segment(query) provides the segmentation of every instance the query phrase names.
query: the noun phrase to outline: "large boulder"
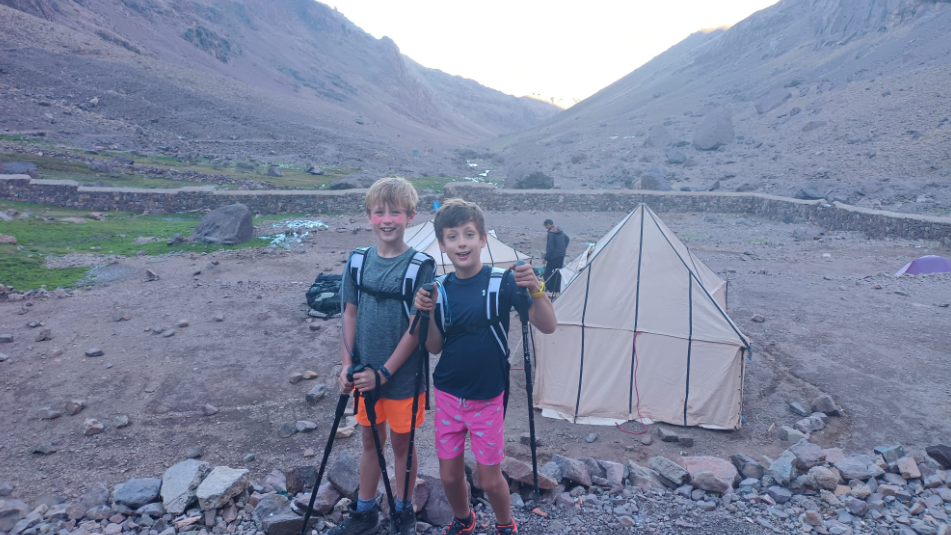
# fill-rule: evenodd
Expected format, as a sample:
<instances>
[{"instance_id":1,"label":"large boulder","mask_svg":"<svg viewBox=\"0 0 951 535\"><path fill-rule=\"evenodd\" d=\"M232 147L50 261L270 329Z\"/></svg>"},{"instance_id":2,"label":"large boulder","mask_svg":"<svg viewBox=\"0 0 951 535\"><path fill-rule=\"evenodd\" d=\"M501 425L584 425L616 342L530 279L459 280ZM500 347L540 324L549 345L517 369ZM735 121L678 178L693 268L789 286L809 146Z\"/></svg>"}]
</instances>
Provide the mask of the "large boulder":
<instances>
[{"instance_id":1,"label":"large boulder","mask_svg":"<svg viewBox=\"0 0 951 535\"><path fill-rule=\"evenodd\" d=\"M332 190L359 189L367 189L383 176L369 173L355 173L342 178L330 183L327 187Z\"/></svg>"},{"instance_id":2,"label":"large boulder","mask_svg":"<svg viewBox=\"0 0 951 535\"><path fill-rule=\"evenodd\" d=\"M675 148L671 148L666 151L666 158L668 163L673 164L683 164L686 162L687 158L685 154L679 150Z\"/></svg>"},{"instance_id":3,"label":"large boulder","mask_svg":"<svg viewBox=\"0 0 951 535\"><path fill-rule=\"evenodd\" d=\"M534 478L532 467L526 463L506 456L501 463L501 469L503 473L511 479L527 485L533 485ZM548 490L554 489L558 484L558 482L540 472L538 474L538 485L539 489Z\"/></svg>"},{"instance_id":4,"label":"large boulder","mask_svg":"<svg viewBox=\"0 0 951 535\"><path fill-rule=\"evenodd\" d=\"M802 439L788 449L791 452L796 456L795 465L798 470L805 472L811 468L824 462L825 457L821 447L811 443L804 439Z\"/></svg>"},{"instance_id":5,"label":"large boulder","mask_svg":"<svg viewBox=\"0 0 951 535\"><path fill-rule=\"evenodd\" d=\"M731 455L731 461L737 469L743 478L761 479L765 472L764 468L754 459L748 456L740 454Z\"/></svg>"},{"instance_id":6,"label":"large boulder","mask_svg":"<svg viewBox=\"0 0 951 535\"><path fill-rule=\"evenodd\" d=\"M514 189L552 189L554 186L554 178L541 172L535 171L517 180L514 185Z\"/></svg>"},{"instance_id":7,"label":"large boulder","mask_svg":"<svg viewBox=\"0 0 951 535\"><path fill-rule=\"evenodd\" d=\"M685 469L675 462L665 457L656 456L650 458L648 462L649 467L659 473L663 478L667 480L676 487L686 484L689 480L689 473Z\"/></svg>"},{"instance_id":8,"label":"large boulder","mask_svg":"<svg viewBox=\"0 0 951 535\"><path fill-rule=\"evenodd\" d=\"M836 462L834 466L840 473L844 480L856 479L864 481L881 476L884 472L875 462L871 456L867 455L855 455L857 456L847 457Z\"/></svg>"},{"instance_id":9,"label":"large boulder","mask_svg":"<svg viewBox=\"0 0 951 535\"><path fill-rule=\"evenodd\" d=\"M930 446L926 448L926 453L946 469L951 469L951 447L938 444L940 445Z\"/></svg>"},{"instance_id":10,"label":"large boulder","mask_svg":"<svg viewBox=\"0 0 951 535\"><path fill-rule=\"evenodd\" d=\"M694 135L693 144L698 150L714 150L722 146L733 142L735 138L735 132L731 117L723 112L715 112L706 116L697 129Z\"/></svg>"},{"instance_id":11,"label":"large boulder","mask_svg":"<svg viewBox=\"0 0 951 535\"><path fill-rule=\"evenodd\" d=\"M233 245L251 240L253 236L252 214L246 205L238 203L215 210L205 215L195 229L191 237L192 241L199 241L207 243L218 243L228 245Z\"/></svg>"},{"instance_id":12,"label":"large boulder","mask_svg":"<svg viewBox=\"0 0 951 535\"><path fill-rule=\"evenodd\" d=\"M321 485L314 502L313 510L315 514L324 515L329 513L340 499L341 495L330 483L325 481ZM305 511L311 499L311 493L309 492L297 496L295 500L295 504L298 510Z\"/></svg>"},{"instance_id":13,"label":"large boulder","mask_svg":"<svg viewBox=\"0 0 951 535\"><path fill-rule=\"evenodd\" d=\"M791 98L791 94L787 89L781 88L775 88L756 101L754 105L756 110L759 114L763 114L775 109Z\"/></svg>"},{"instance_id":14,"label":"large boulder","mask_svg":"<svg viewBox=\"0 0 951 535\"><path fill-rule=\"evenodd\" d=\"M683 458L685 470L689 473L693 486L711 492L723 494L732 492L733 484L737 477L738 473L735 467L728 461L716 457L703 456Z\"/></svg>"},{"instance_id":15,"label":"large boulder","mask_svg":"<svg viewBox=\"0 0 951 535\"><path fill-rule=\"evenodd\" d=\"M19 522L29 514L31 510L25 502L18 500L12 499L10 500L0 500L0 532L8 532Z\"/></svg>"},{"instance_id":16,"label":"large boulder","mask_svg":"<svg viewBox=\"0 0 951 535\"><path fill-rule=\"evenodd\" d=\"M628 462L629 476L631 484L645 490L652 488L658 488L662 489L670 484L664 482L669 480L662 478L660 473L651 468L644 467L637 465L634 461L630 460Z\"/></svg>"},{"instance_id":17,"label":"large boulder","mask_svg":"<svg viewBox=\"0 0 951 535\"><path fill-rule=\"evenodd\" d=\"M311 491L315 482L317 474L317 468L313 465L300 466L295 467L285 472L286 489L289 495L293 496L305 491Z\"/></svg>"},{"instance_id":18,"label":"large boulder","mask_svg":"<svg viewBox=\"0 0 951 535\"><path fill-rule=\"evenodd\" d=\"M117 489L115 493L114 500L117 504L125 505L131 509L136 509L142 506L155 501L159 498L162 480L155 478L142 478L140 479L133 479L128 481Z\"/></svg>"},{"instance_id":19,"label":"large boulder","mask_svg":"<svg viewBox=\"0 0 951 535\"><path fill-rule=\"evenodd\" d=\"M316 165L311 163L306 166L305 173L312 175L319 176L326 173Z\"/></svg>"},{"instance_id":20,"label":"large boulder","mask_svg":"<svg viewBox=\"0 0 951 535\"><path fill-rule=\"evenodd\" d=\"M196 496L202 511L208 511L222 507L232 498L244 491L249 485L249 471L245 469L235 469L223 466L217 466L209 473L196 490Z\"/></svg>"},{"instance_id":21,"label":"large boulder","mask_svg":"<svg viewBox=\"0 0 951 535\"><path fill-rule=\"evenodd\" d=\"M304 518L292 510L289 504L279 511L262 519L261 526L266 535L296 535L300 533L303 526ZM308 520L308 528L313 528L320 519L318 515L312 515Z\"/></svg>"},{"instance_id":22,"label":"large boulder","mask_svg":"<svg viewBox=\"0 0 951 535\"><path fill-rule=\"evenodd\" d=\"M795 478L796 472L794 464L796 460L795 454L786 449L775 461L770 464L767 473L781 485L787 485Z\"/></svg>"},{"instance_id":23,"label":"large boulder","mask_svg":"<svg viewBox=\"0 0 951 535\"><path fill-rule=\"evenodd\" d=\"M336 458L327 475L328 479L337 491L344 496L352 500L356 500L359 483L359 461L347 453L343 453Z\"/></svg>"},{"instance_id":24,"label":"large boulder","mask_svg":"<svg viewBox=\"0 0 951 535\"><path fill-rule=\"evenodd\" d=\"M437 472L434 474L421 469L420 477L427 485L429 492L429 498L420 511L420 518L429 523L436 526L448 525L454 516L451 506L446 497L445 489Z\"/></svg>"},{"instance_id":25,"label":"large boulder","mask_svg":"<svg viewBox=\"0 0 951 535\"><path fill-rule=\"evenodd\" d=\"M647 137L644 143L644 147L665 148L671 144L672 138L667 129L662 126L657 125L650 127Z\"/></svg>"},{"instance_id":26,"label":"large boulder","mask_svg":"<svg viewBox=\"0 0 951 535\"><path fill-rule=\"evenodd\" d=\"M197 488L211 469L210 465L206 462L202 462L194 459L187 459L168 468L163 475L161 491L162 500L166 511L174 515L181 515L191 503L195 500Z\"/></svg>"},{"instance_id":27,"label":"large boulder","mask_svg":"<svg viewBox=\"0 0 951 535\"><path fill-rule=\"evenodd\" d=\"M656 166L651 166L642 172L640 176L630 181L629 188L637 190L662 191L670 191L672 188L664 170Z\"/></svg>"},{"instance_id":28,"label":"large boulder","mask_svg":"<svg viewBox=\"0 0 951 535\"><path fill-rule=\"evenodd\" d=\"M585 463L579 460L568 458L557 454L552 456L552 461L556 463L560 468L564 478L575 483L589 488L592 484L590 471Z\"/></svg>"},{"instance_id":29,"label":"large boulder","mask_svg":"<svg viewBox=\"0 0 951 535\"><path fill-rule=\"evenodd\" d=\"M794 196L796 199L805 200L817 200L824 199L825 195L816 188L811 186L807 186L800 189Z\"/></svg>"},{"instance_id":30,"label":"large boulder","mask_svg":"<svg viewBox=\"0 0 951 535\"><path fill-rule=\"evenodd\" d=\"M598 462L604 467L606 474L605 478L608 482L611 492L616 493L624 489L624 480L627 471L625 465L609 461L602 460Z\"/></svg>"}]
</instances>

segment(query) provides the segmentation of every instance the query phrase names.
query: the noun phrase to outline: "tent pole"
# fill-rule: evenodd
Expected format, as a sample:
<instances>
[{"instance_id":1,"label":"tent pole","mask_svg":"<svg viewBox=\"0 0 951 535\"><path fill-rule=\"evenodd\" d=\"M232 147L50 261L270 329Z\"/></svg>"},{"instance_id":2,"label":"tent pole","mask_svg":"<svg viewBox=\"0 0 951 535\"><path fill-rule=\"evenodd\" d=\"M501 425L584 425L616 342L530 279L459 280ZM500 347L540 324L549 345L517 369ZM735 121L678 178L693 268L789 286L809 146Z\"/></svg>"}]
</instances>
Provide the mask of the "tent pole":
<instances>
[{"instance_id":1,"label":"tent pole","mask_svg":"<svg viewBox=\"0 0 951 535\"><path fill-rule=\"evenodd\" d=\"M684 426L688 427L687 415L688 411L689 397L690 373L692 343L693 321L692 296L692 290L694 278L692 273L688 271L688 292L689 328L687 354L684 409L683 415L684 421Z\"/></svg>"},{"instance_id":2,"label":"tent pole","mask_svg":"<svg viewBox=\"0 0 951 535\"><path fill-rule=\"evenodd\" d=\"M638 330L639 308L640 281L643 251L644 213L645 206L642 202L638 207L641 211L640 231L636 285L635 311L634 336L634 343L632 343L632 352L629 395L629 416L633 419L634 378L636 362L636 337Z\"/></svg>"},{"instance_id":3,"label":"tent pole","mask_svg":"<svg viewBox=\"0 0 951 535\"><path fill-rule=\"evenodd\" d=\"M577 418L580 406L580 400L582 387L584 364L585 330L585 320L590 286L591 272L591 266L588 266L586 284L586 293L583 308L581 324L581 349L579 375L579 381L576 402L576 406L573 423L577 423Z\"/></svg>"}]
</instances>

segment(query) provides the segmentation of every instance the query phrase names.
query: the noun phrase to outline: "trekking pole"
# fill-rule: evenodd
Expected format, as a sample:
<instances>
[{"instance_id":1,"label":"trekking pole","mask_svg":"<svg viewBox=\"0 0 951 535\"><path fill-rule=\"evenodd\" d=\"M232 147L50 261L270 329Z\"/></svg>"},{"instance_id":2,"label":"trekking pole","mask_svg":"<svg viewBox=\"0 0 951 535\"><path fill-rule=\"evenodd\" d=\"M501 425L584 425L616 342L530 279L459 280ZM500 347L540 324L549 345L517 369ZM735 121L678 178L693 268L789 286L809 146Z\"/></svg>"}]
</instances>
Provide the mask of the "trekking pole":
<instances>
[{"instance_id":1,"label":"trekking pole","mask_svg":"<svg viewBox=\"0 0 951 535\"><path fill-rule=\"evenodd\" d=\"M387 499L390 510L391 524L391 530L394 535L398 535L399 531L399 526L395 503L387 472L383 446L377 433L375 403L380 395L381 384L379 373L373 370L376 383L375 388L370 394L364 402L366 414L369 420L380 467L382 477Z\"/></svg>"},{"instance_id":2,"label":"trekking pole","mask_svg":"<svg viewBox=\"0 0 951 535\"><path fill-rule=\"evenodd\" d=\"M534 490L533 498L535 507L540 506L540 498L538 484L538 474L536 444L536 439L533 408L533 383L529 342L528 289L520 286L518 294L518 304L516 308L521 321L522 341L524 357L524 368L526 379L526 387L528 402L530 434L530 446L532 459ZM518 261L514 266L524 265L525 261Z\"/></svg>"},{"instance_id":3,"label":"trekking pole","mask_svg":"<svg viewBox=\"0 0 951 535\"><path fill-rule=\"evenodd\" d=\"M405 504L409 495L409 482L412 469L416 427L416 422L419 406L419 397L422 384L422 376L424 372L424 359L428 360L429 354L426 348L426 342L428 337L429 319L429 311L418 310L411 330L411 334L418 324L419 330L415 384L410 426L410 435L405 477L403 499ZM421 288L432 295L434 287L433 283L426 283Z\"/></svg>"},{"instance_id":4,"label":"trekking pole","mask_svg":"<svg viewBox=\"0 0 951 535\"><path fill-rule=\"evenodd\" d=\"M310 500L304 515L304 521L301 528L300 535L303 535L307 529L308 523L312 514L315 501L329 458L339 424L345 412L347 404L350 398L350 394L345 394L341 393L338 400L330 433L312 491ZM352 383L354 371L362 371L362 365L359 370L352 366L348 370L348 381Z\"/></svg>"}]
</instances>

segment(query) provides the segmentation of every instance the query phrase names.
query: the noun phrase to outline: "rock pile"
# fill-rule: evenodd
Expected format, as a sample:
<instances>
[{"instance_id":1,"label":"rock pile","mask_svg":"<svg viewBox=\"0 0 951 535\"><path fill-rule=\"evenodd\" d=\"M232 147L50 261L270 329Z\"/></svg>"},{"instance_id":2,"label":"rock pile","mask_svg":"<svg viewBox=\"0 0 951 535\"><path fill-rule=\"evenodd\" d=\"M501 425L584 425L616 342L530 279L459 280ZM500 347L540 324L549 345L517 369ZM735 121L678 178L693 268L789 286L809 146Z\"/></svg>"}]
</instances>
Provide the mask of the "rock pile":
<instances>
[{"instance_id":1,"label":"rock pile","mask_svg":"<svg viewBox=\"0 0 951 535\"><path fill-rule=\"evenodd\" d=\"M906 452L901 445L882 446L870 454L846 456L838 448L824 449L803 438L776 458L759 461L739 453L728 460L704 456L688 456L675 460L660 456L650 458L644 467L630 460L626 464L589 458L573 459L557 455L538 468L542 504L531 503L531 465L513 458L505 458L501 469L509 482L516 520L531 523L527 533L569 533L582 529L590 533L640 532L669 533L708 526L707 533L724 522L746 522L777 533L951 535L948 517L951 512L951 446L936 445L923 452ZM260 482L251 482L248 471L187 459L167 469L161 478L135 478L110 490L100 483L93 484L78 501L69 502L58 497L42 497L32 508L15 497L17 487L0 481L0 533L7 535L82 535L86 534L191 535L259 534L292 535L300 531L316 473L314 465L272 471ZM341 520L358 490L358 460L344 452L336 457L317 493L311 526L320 534ZM436 470L423 465L414 495L422 533L450 522L452 514ZM477 478L474 459L467 455L466 472L479 522L493 520ZM385 509L385 502L378 488L378 498Z\"/></svg>"}]
</instances>

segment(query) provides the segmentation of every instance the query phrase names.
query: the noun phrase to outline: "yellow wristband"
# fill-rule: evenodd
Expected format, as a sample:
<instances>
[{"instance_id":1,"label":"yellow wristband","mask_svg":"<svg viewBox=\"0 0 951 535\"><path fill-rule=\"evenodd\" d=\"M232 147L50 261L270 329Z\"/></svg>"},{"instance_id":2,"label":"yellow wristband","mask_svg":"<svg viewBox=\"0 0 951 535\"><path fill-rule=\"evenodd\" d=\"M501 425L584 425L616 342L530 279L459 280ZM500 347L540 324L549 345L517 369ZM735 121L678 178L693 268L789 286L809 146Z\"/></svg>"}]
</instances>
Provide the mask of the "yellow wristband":
<instances>
[{"instance_id":1,"label":"yellow wristband","mask_svg":"<svg viewBox=\"0 0 951 535\"><path fill-rule=\"evenodd\" d=\"M530 296L534 299L538 298L544 295L545 291L545 283L541 281L539 291L536 293L531 293Z\"/></svg>"}]
</instances>

